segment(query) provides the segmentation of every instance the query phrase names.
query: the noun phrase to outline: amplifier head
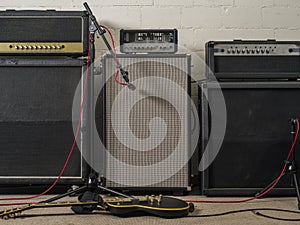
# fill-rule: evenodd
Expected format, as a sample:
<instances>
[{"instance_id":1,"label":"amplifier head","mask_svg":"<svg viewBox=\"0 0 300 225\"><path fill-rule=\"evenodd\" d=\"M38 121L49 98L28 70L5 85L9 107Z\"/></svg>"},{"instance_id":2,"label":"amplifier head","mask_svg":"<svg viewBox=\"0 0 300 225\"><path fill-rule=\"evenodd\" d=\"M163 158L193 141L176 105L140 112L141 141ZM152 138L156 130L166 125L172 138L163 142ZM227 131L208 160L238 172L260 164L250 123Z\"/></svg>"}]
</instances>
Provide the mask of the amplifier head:
<instances>
[{"instance_id":1,"label":"amplifier head","mask_svg":"<svg viewBox=\"0 0 300 225\"><path fill-rule=\"evenodd\" d=\"M128 30L120 29L120 51L123 53L173 53L177 52L178 37L178 33L177 29L146 29L132 30Z\"/></svg>"},{"instance_id":2,"label":"amplifier head","mask_svg":"<svg viewBox=\"0 0 300 225\"><path fill-rule=\"evenodd\" d=\"M299 56L300 48L300 41L287 41L265 40L235 40L233 41L211 41L206 44L206 62L209 68L207 72L207 77L212 79L213 75L219 80L226 79L295 79L299 78L300 66Z\"/></svg>"},{"instance_id":3,"label":"amplifier head","mask_svg":"<svg viewBox=\"0 0 300 225\"><path fill-rule=\"evenodd\" d=\"M87 55L88 49L89 17L85 11L56 11L52 10L40 11L23 11L9 10L7 11L0 11L0 55L56 55L79 56Z\"/></svg>"}]
</instances>

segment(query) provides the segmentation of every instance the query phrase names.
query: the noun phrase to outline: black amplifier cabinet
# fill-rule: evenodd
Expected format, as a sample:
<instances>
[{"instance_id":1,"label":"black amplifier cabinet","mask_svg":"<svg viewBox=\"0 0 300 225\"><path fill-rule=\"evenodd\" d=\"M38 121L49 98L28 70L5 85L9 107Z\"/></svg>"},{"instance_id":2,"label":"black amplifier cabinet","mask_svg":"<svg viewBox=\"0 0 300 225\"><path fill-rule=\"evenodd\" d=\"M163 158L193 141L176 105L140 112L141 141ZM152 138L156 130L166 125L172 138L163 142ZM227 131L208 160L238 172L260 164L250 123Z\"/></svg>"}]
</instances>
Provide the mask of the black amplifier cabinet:
<instances>
[{"instance_id":1,"label":"black amplifier cabinet","mask_svg":"<svg viewBox=\"0 0 300 225\"><path fill-rule=\"evenodd\" d=\"M0 55L56 55L79 56L86 56L88 51L89 17L85 11L57 11L53 10L39 11L24 11L8 10L6 11L0 11Z\"/></svg>"},{"instance_id":2,"label":"black amplifier cabinet","mask_svg":"<svg viewBox=\"0 0 300 225\"><path fill-rule=\"evenodd\" d=\"M213 74L218 80L227 79L296 79L300 77L300 62L299 58L300 46L300 41L277 41L273 40L259 41L248 41L236 40L234 41L211 41L206 44L206 60L209 70L207 70L207 77L211 78Z\"/></svg>"},{"instance_id":3,"label":"black amplifier cabinet","mask_svg":"<svg viewBox=\"0 0 300 225\"><path fill-rule=\"evenodd\" d=\"M77 85L80 85L82 76L85 76L85 61L76 59L0 59L0 93L1 97L0 106L0 147L0 188L4 185L42 185L51 184L56 178L60 172L66 160L74 139L72 124L72 108L74 96ZM88 166L81 156L78 146L81 146L83 151L87 151L87 140L84 139L85 133L82 131L77 140L77 145L74 150L73 154L59 184L81 184L89 171ZM87 95L86 100L88 103L88 99L90 95ZM85 109L83 118L86 118Z\"/></svg>"},{"instance_id":4,"label":"black amplifier cabinet","mask_svg":"<svg viewBox=\"0 0 300 225\"><path fill-rule=\"evenodd\" d=\"M227 125L223 143L219 152L212 164L202 173L201 184L203 194L211 196L224 195L252 195L268 185L274 179L279 175L290 148L292 138L290 133L291 129L290 118L299 118L300 114L300 105L298 104L300 97L300 83L288 81L286 82L226 82L220 83L225 100L227 111ZM202 89L200 92L200 106L202 130L201 146L202 154L206 147L209 136L213 140L217 139L216 135L210 133L210 116L209 103L218 101L216 93L217 89L216 83L212 82L205 82L201 84ZM290 186L291 182L290 176L286 175L270 194L277 195L293 194L294 188ZM296 146L296 163L300 166L300 150ZM210 152L214 151L214 140L208 148ZM297 177L300 178L299 170ZM205 92L208 98L205 98Z\"/></svg>"}]
</instances>

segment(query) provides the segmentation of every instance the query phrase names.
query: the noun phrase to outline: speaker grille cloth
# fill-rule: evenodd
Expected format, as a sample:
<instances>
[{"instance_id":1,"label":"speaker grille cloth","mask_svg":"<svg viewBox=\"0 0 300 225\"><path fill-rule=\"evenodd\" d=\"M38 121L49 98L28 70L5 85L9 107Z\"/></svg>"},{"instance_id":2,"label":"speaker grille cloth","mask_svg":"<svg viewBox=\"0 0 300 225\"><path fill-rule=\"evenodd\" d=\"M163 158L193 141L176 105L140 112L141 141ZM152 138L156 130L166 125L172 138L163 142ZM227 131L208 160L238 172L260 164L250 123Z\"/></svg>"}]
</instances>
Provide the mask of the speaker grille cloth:
<instances>
[{"instance_id":1,"label":"speaker grille cloth","mask_svg":"<svg viewBox=\"0 0 300 225\"><path fill-rule=\"evenodd\" d=\"M72 104L76 87L80 81L82 74L82 67L80 64L76 66L67 66L62 59L55 67L51 66L45 66L49 61L43 60L40 65L32 66L0 66L0 93L2 100L0 103L0 133L1 137L0 142L1 147L0 168L0 176L3 177L56 177L61 169L68 154L74 138L72 127ZM81 159L80 152L77 145L63 177L81 177ZM22 64L22 59L17 63Z\"/></svg>"},{"instance_id":2,"label":"speaker grille cloth","mask_svg":"<svg viewBox=\"0 0 300 225\"><path fill-rule=\"evenodd\" d=\"M123 87L115 83L112 77L106 82L106 147L109 153L116 159L130 165L138 166L133 172L123 171L119 169L119 163L113 160L107 158L106 163L106 173L107 177L121 177L117 182L113 182L107 179L107 187L122 187L126 186L145 187L187 187L189 183L188 178L189 171L187 162L183 168L178 167L176 160L164 162L161 173L155 173L150 169L142 172L139 167L148 166L153 166L170 156L177 146L180 150L179 157L188 161L188 117L185 117L183 124L178 112L179 110L187 115L188 105L188 63L187 55L175 57L154 57L148 56L132 57L128 56L119 58L120 62L129 73L129 77L131 82L153 76L168 79L180 86L185 91L186 95L182 95L179 91L174 90L170 90L171 86L165 85L164 88L166 93L171 92L176 95L175 98L180 104L180 108L176 108L168 101L162 98L154 96L150 96L137 101L130 110L129 117L129 126L135 137L143 141L149 137L151 133L149 124L152 118L158 117L162 119L167 126L166 137L157 146L150 150L141 149L141 151L137 151L126 146L117 138L112 126L112 105L120 103L114 102ZM106 57L104 62L106 77L115 73L115 64L112 58ZM135 91L145 92L148 84L142 81ZM173 175L166 179L161 179L165 170L170 170L175 171ZM164 131L155 130L157 138L165 135ZM159 182L145 185L148 179L158 180ZM117 120L122 122L118 125L125 128L127 121ZM133 99L126 99L129 103ZM182 137L182 132L184 130L184 137ZM180 137L184 140L179 142ZM129 183L133 185L123 185Z\"/></svg>"},{"instance_id":3,"label":"speaker grille cloth","mask_svg":"<svg viewBox=\"0 0 300 225\"><path fill-rule=\"evenodd\" d=\"M67 42L82 42L82 24L83 23L82 18L69 18L61 17L55 18L47 17L45 18L41 17L33 18L35 17L23 18L16 18L2 17L0 20L0 34L6 34L4 35L0 35L0 41L7 42Z\"/></svg>"}]
</instances>

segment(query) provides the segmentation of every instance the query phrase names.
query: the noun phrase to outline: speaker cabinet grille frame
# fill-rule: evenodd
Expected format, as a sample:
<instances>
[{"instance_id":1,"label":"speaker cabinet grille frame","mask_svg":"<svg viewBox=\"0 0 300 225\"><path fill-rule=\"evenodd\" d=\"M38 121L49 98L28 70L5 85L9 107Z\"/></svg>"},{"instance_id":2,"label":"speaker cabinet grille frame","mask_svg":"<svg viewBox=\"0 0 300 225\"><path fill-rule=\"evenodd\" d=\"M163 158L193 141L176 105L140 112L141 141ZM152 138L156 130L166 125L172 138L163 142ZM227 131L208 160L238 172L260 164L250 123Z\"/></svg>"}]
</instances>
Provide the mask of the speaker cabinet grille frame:
<instances>
[{"instance_id":1,"label":"speaker cabinet grille frame","mask_svg":"<svg viewBox=\"0 0 300 225\"><path fill-rule=\"evenodd\" d=\"M182 54L144 54L140 55L130 54L118 54L118 59L129 73L129 79L132 82L140 78L146 78L150 76L163 77L172 81L183 88L189 97L191 92L190 81L190 75L191 59L190 55ZM151 153L149 157L132 151L132 149L128 148L116 138L111 123L111 108L115 98L123 87L117 84L111 78L105 83L104 94L104 107L105 109L103 121L105 129L102 136L108 151L112 152L113 156L126 163L137 165L144 165L145 161L149 160L151 165L156 162L165 158L170 154L170 149L165 149L165 153L159 146L154 149L158 149L155 154ZM190 163L188 162L181 170L171 177L164 181L149 185L144 185L142 181L133 181L135 178L134 174L123 174L125 179L130 179L135 184L129 186L114 182L107 179L105 184L108 187L125 190L170 190L182 192L190 189ZM157 106L147 98L136 103L129 113L135 114L135 120L130 120L130 122L135 121L131 126L135 135L147 135L147 129L143 128L143 122L145 127L150 126L148 122L142 121L149 119L148 116L152 117L161 112L168 122L176 120L175 110L170 109L170 104L165 101L166 105L162 106ZM189 128L190 130L190 102L186 98L182 103L187 115L187 121L185 121L185 127L180 129L186 129L186 136L184 140L185 145L182 150L181 154L188 156L190 151ZM115 64L113 59L109 54L102 58L104 80L115 72ZM114 164L104 157L103 169L105 176L113 176L118 170L118 164ZM169 137L169 146L173 145L178 141ZM146 173L145 180L149 176L159 177L159 174L154 174ZM175 131L177 124L172 124ZM183 71L177 70L181 67ZM137 168L136 172L138 175L139 171ZM175 166L177 162L173 162ZM120 81L123 78L119 77Z\"/></svg>"},{"instance_id":2,"label":"speaker cabinet grille frame","mask_svg":"<svg viewBox=\"0 0 300 225\"><path fill-rule=\"evenodd\" d=\"M219 83L223 92L227 109L227 125L224 140L221 149L213 162L207 169L200 173L200 183L202 194L209 196L241 196L248 195L252 196L265 187L274 179L279 175L291 145L290 125L287 121L291 118L299 116L300 107L297 106L297 102L300 96L300 82L265 82L224 82ZM213 102L214 98L213 92L217 87L216 82L211 81L207 82L201 82L201 89L199 89L199 111L201 114L201 149L200 153L203 154L206 147L210 150L212 146L207 146L208 140L210 136L210 112L208 100ZM291 182L288 175L269 193L272 195L288 195L295 194L294 188L290 186ZM299 164L300 151L296 148L296 163ZM298 170L298 179L300 176Z\"/></svg>"},{"instance_id":3,"label":"speaker cabinet grille frame","mask_svg":"<svg viewBox=\"0 0 300 225\"><path fill-rule=\"evenodd\" d=\"M6 87L2 87L2 92L7 93L3 98L8 100L1 103L0 121L2 137L6 136L7 141L2 139L2 173L0 176L0 185L44 185L52 184L61 170L71 148L74 137L72 125L72 108L75 91L78 84L83 85L85 77L86 60L82 59L33 59L11 58L9 59L0 59L0 79L6 83ZM89 147L89 143L87 129L80 131L75 149L65 172L57 184L82 184L90 170L88 165L81 155L77 146L80 145L83 151L88 151ZM87 104L91 103L91 94L87 93L85 99L86 103L84 107L82 128L87 126L88 118L88 109ZM90 78L87 85L87 89L89 90L94 79ZM80 98L80 100L82 95L82 86L81 88ZM11 114L12 110L16 113Z\"/></svg>"}]
</instances>

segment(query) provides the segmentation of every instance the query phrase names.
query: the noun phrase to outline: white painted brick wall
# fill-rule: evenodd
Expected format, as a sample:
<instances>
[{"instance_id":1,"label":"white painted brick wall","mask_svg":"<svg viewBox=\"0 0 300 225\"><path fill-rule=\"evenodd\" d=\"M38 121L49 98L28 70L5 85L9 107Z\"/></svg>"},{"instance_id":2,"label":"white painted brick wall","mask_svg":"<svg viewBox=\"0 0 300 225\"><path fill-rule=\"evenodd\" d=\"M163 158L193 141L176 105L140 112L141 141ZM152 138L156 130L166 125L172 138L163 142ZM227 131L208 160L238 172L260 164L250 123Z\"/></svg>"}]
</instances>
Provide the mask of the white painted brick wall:
<instances>
[{"instance_id":1,"label":"white painted brick wall","mask_svg":"<svg viewBox=\"0 0 300 225\"><path fill-rule=\"evenodd\" d=\"M275 32L275 38L279 40L300 40L300 29L291 30L287 29L276 29Z\"/></svg>"},{"instance_id":2,"label":"white painted brick wall","mask_svg":"<svg viewBox=\"0 0 300 225\"><path fill-rule=\"evenodd\" d=\"M212 7L219 6L232 6L234 2L234 0L194 0L194 5L207 6L214 6Z\"/></svg>"},{"instance_id":3,"label":"white painted brick wall","mask_svg":"<svg viewBox=\"0 0 300 225\"><path fill-rule=\"evenodd\" d=\"M272 6L274 2L274 0L234 0L234 4L235 6L239 6L256 7L260 7L258 8L262 7L267 6ZM287 0L279 0L278 1L284 2Z\"/></svg>"},{"instance_id":4,"label":"white painted brick wall","mask_svg":"<svg viewBox=\"0 0 300 225\"><path fill-rule=\"evenodd\" d=\"M285 28L289 29L294 28L299 28L300 14L299 15L300 9L300 8L298 8L292 7L294 8L286 7L274 7L270 8L264 8L262 9L263 21L263 26L267 28Z\"/></svg>"},{"instance_id":5,"label":"white painted brick wall","mask_svg":"<svg viewBox=\"0 0 300 225\"><path fill-rule=\"evenodd\" d=\"M294 7L300 7L300 1L298 0L274 0L274 4L275 6L279 6Z\"/></svg>"},{"instance_id":6,"label":"white painted brick wall","mask_svg":"<svg viewBox=\"0 0 300 225\"><path fill-rule=\"evenodd\" d=\"M182 6L193 6L194 0L154 0L154 5L163 6L168 6L172 5L173 6L177 5Z\"/></svg>"},{"instance_id":7,"label":"white painted brick wall","mask_svg":"<svg viewBox=\"0 0 300 225\"><path fill-rule=\"evenodd\" d=\"M262 39L273 38L287 40L300 40L300 0L87 0L99 21L103 24L109 26L112 30L118 42L119 28L177 28L179 31L179 44L195 52L203 53L204 45L207 40L230 40L234 38L253 39ZM39 9L43 10L48 8L62 10L83 10L82 4L85 0L0 0L0 9ZM99 52L103 52L104 46L99 42Z\"/></svg>"},{"instance_id":8,"label":"white painted brick wall","mask_svg":"<svg viewBox=\"0 0 300 225\"><path fill-rule=\"evenodd\" d=\"M260 8L256 7L229 7L231 8L227 8L224 10L224 14L222 19L224 27L227 28L261 28L262 22L262 17Z\"/></svg>"},{"instance_id":9,"label":"white painted brick wall","mask_svg":"<svg viewBox=\"0 0 300 225\"><path fill-rule=\"evenodd\" d=\"M137 28L141 26L140 12L141 8L137 6L133 6L129 7L125 6L110 6L108 7L101 7L99 12L98 14L95 10L94 14L100 16L97 16L99 22L103 23L110 26L111 27L119 29L122 28Z\"/></svg>"},{"instance_id":10,"label":"white painted brick wall","mask_svg":"<svg viewBox=\"0 0 300 225\"><path fill-rule=\"evenodd\" d=\"M143 28L176 28L180 26L180 9L181 8L172 6L168 7L159 7L153 6L155 7L142 7L141 12L141 24Z\"/></svg>"},{"instance_id":11,"label":"white painted brick wall","mask_svg":"<svg viewBox=\"0 0 300 225\"><path fill-rule=\"evenodd\" d=\"M182 27L187 28L193 29L195 28L210 27L217 28L222 26L222 18L221 20L222 8L220 7L210 7L194 6L196 7L188 8L183 8L182 11L182 23Z\"/></svg>"}]
</instances>

